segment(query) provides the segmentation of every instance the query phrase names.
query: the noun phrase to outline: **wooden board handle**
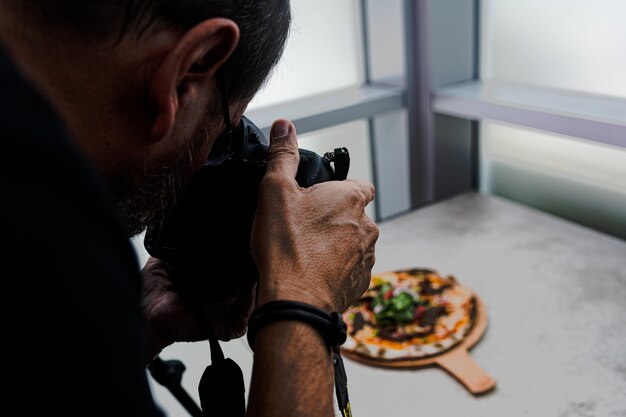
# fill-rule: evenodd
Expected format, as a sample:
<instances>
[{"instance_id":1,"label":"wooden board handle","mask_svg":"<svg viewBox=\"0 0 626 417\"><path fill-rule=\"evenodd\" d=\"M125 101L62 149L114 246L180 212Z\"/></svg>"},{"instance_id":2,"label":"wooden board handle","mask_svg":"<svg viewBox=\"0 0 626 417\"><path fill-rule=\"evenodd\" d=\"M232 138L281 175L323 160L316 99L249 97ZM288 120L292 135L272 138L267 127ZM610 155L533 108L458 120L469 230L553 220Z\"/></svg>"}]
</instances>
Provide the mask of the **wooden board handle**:
<instances>
[{"instance_id":1,"label":"wooden board handle","mask_svg":"<svg viewBox=\"0 0 626 417\"><path fill-rule=\"evenodd\" d=\"M495 380L479 366L469 354L467 350L463 348L456 348L438 358L436 362L443 368L463 384L472 394L477 395L486 393L494 388L496 384Z\"/></svg>"}]
</instances>

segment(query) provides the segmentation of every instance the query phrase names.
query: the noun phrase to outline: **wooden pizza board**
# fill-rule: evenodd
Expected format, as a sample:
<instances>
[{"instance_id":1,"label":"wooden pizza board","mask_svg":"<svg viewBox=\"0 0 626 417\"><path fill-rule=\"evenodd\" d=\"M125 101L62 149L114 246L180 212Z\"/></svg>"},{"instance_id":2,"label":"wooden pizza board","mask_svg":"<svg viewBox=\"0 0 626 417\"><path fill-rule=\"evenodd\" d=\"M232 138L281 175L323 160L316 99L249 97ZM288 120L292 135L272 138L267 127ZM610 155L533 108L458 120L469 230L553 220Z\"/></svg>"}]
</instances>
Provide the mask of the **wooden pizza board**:
<instances>
[{"instance_id":1,"label":"wooden pizza board","mask_svg":"<svg viewBox=\"0 0 626 417\"><path fill-rule=\"evenodd\" d=\"M441 353L424 358L391 360L383 361L346 350L342 350L342 355L353 360L367 365L386 368L403 369L416 369L433 366L438 366L442 368L454 377L474 395L483 395L493 390L496 385L496 381L474 361L468 352L482 337L486 330L488 321L486 309L480 297L476 297L476 319L470 332L460 343Z\"/></svg>"}]
</instances>

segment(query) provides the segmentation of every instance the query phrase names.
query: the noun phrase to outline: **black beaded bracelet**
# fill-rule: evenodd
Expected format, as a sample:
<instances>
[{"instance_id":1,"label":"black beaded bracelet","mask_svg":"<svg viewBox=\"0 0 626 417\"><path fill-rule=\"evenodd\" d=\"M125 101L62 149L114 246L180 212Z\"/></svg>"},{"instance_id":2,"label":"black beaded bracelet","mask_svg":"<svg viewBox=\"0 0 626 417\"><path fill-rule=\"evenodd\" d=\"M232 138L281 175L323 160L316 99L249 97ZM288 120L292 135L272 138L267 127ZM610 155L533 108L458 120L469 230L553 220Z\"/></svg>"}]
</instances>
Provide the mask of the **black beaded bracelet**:
<instances>
[{"instance_id":1,"label":"black beaded bracelet","mask_svg":"<svg viewBox=\"0 0 626 417\"><path fill-rule=\"evenodd\" d=\"M347 388L347 377L341 356L339 347L347 340L347 327L340 314L336 312L329 314L312 305L300 302L287 300L279 300L266 303L253 312L248 322L247 339L250 347L254 350L256 336L260 328L267 324L278 321L299 321L316 328L332 351L336 390L338 405L343 417L352 417Z\"/></svg>"}]
</instances>

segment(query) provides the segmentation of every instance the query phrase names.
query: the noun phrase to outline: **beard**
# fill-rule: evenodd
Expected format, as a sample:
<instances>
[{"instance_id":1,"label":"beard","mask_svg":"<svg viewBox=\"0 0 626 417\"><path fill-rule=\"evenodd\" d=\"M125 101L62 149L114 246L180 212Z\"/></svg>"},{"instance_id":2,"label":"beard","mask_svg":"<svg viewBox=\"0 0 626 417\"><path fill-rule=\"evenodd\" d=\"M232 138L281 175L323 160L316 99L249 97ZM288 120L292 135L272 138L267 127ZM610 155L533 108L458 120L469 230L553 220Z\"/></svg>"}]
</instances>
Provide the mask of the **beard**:
<instances>
[{"instance_id":1,"label":"beard","mask_svg":"<svg viewBox=\"0 0 626 417\"><path fill-rule=\"evenodd\" d=\"M112 187L114 207L119 217L125 225L129 238L141 234L151 223L160 221L167 216L176 205L191 179L198 164L197 159L209 140L209 125L213 119L212 112L208 112L195 130L191 141L187 147L180 150L172 161L151 161L144 164L138 171L127 172L113 176L108 176L108 183ZM208 155L203 155L205 160Z\"/></svg>"}]
</instances>

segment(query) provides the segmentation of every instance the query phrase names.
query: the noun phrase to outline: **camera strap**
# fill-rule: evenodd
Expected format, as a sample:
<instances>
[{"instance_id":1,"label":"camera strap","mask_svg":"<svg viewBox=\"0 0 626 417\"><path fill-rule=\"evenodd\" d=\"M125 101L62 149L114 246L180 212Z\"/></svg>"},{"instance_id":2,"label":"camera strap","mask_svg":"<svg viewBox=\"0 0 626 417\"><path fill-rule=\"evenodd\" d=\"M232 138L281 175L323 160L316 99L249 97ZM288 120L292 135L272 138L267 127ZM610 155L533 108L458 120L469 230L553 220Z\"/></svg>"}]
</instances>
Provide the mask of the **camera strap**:
<instances>
[{"instance_id":1,"label":"camera strap","mask_svg":"<svg viewBox=\"0 0 626 417\"><path fill-rule=\"evenodd\" d=\"M343 417L352 417L348 393L347 376L340 352L340 347L345 341L347 337L347 327L339 313L335 312L329 314L314 306L296 301L280 300L266 303L253 312L249 321L247 336L250 347L254 349L254 343L258 330L266 324L277 321L298 321L306 323L318 330L326 343L331 348L334 373L335 390L339 409Z\"/></svg>"},{"instance_id":2,"label":"camera strap","mask_svg":"<svg viewBox=\"0 0 626 417\"><path fill-rule=\"evenodd\" d=\"M206 367L199 384L198 389L202 409L205 416L211 415L223 417L245 417L246 412L245 405L245 390L243 374L239 366L231 359L225 357L217 338L209 328L209 342L211 354L211 365Z\"/></svg>"}]
</instances>

